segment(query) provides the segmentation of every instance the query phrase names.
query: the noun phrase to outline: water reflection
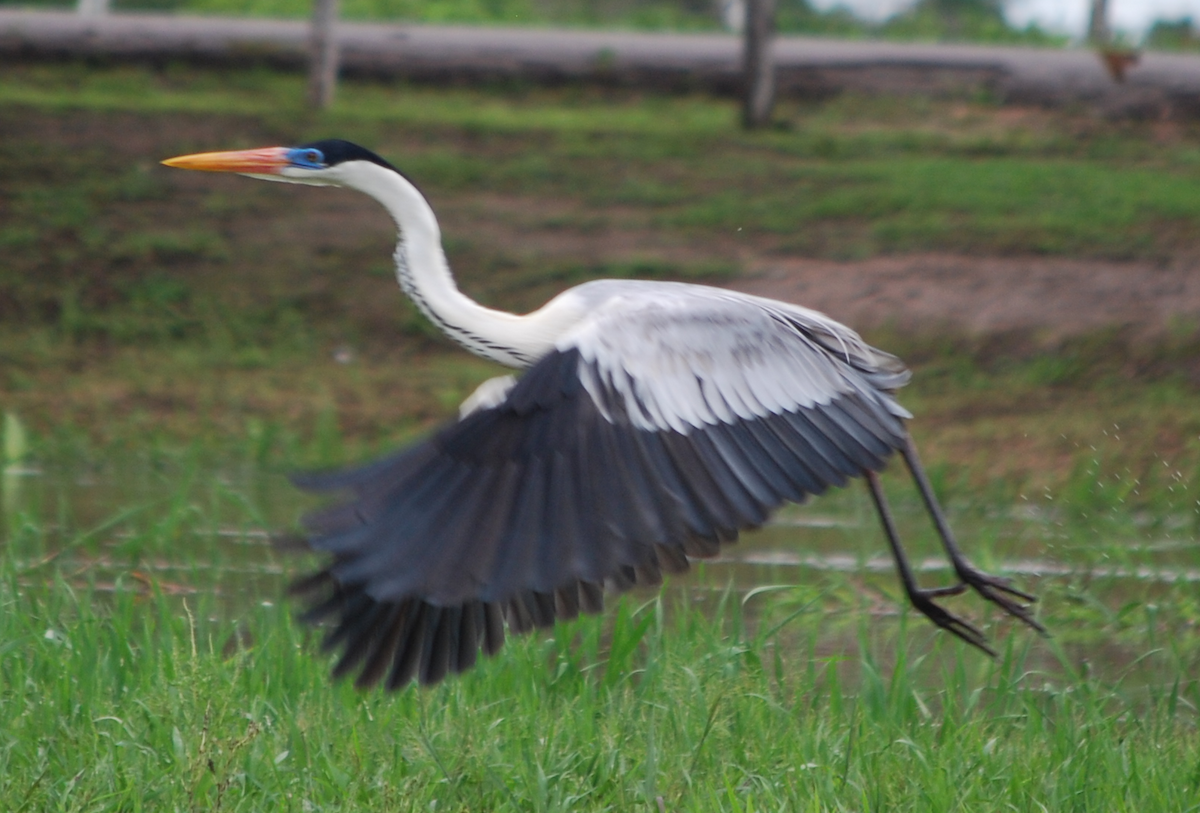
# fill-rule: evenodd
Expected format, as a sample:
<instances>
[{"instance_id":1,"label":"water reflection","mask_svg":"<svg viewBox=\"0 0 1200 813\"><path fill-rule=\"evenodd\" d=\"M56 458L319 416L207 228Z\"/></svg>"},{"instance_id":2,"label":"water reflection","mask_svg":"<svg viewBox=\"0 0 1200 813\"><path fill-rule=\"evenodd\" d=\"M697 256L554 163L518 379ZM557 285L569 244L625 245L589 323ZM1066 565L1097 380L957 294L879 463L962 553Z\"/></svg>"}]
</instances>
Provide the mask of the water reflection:
<instances>
[{"instance_id":1,"label":"water reflection","mask_svg":"<svg viewBox=\"0 0 1200 813\"><path fill-rule=\"evenodd\" d=\"M5 554L16 567L18 583L32 590L53 566L69 583L91 586L99 596L116 590L207 600L207 617L234 622L262 603L279 600L290 577L309 568L316 559L280 554L270 545L272 532L296 528L298 518L316 503L290 486L284 473L241 464L213 468L178 460L132 459L95 465L4 473L0 523ZM1126 688L1164 683L1163 658L1145 656L1155 640L1197 633L1196 582L1200 582L1200 542L1167 523L1145 523L1124 514L1072 519L1069 511L953 504L948 509L967 554L988 570L1011 577L1043 598L1041 617L1056 637L1047 643L1026 630L1016 630L1014 640L1033 647L1029 667L1061 677L1071 664L1122 679ZM864 618L873 639L894 647L904 623L904 642L911 652L930 652L940 633L907 610L869 500L861 489L849 488L783 511L768 527L746 535L717 559L698 565L690 576L669 581L667 593L701 609L744 596L750 623L772 601L804 607L805 633L783 630L780 640L819 657L856 656ZM923 584L949 584L953 577L917 499L893 495L898 525ZM983 620L994 640L1003 641L1015 626L974 596L946 599L970 618ZM751 593L765 584L797 586L767 595ZM943 641L940 658L954 649Z\"/></svg>"},{"instance_id":2,"label":"water reflection","mask_svg":"<svg viewBox=\"0 0 1200 813\"><path fill-rule=\"evenodd\" d=\"M1083 572L1078 565L1049 560L1020 559L996 562L990 569L998 575L1039 577L1076 575L1085 572L1090 577L1159 581L1167 583L1200 581L1200 569L1171 567L1157 568L1146 566L1131 568L1113 566L1089 567ZM860 571L891 572L896 568L893 559L886 557L874 557L863 561L847 555L805 555L789 550L753 551L743 556L722 556L709 562L718 565L748 565L800 567L821 571L833 571L847 573ZM951 572L951 565L944 559L927 558L909 563L917 573ZM1147 550L1179 550L1196 548L1195 542L1160 548L1144 546Z\"/></svg>"}]
</instances>

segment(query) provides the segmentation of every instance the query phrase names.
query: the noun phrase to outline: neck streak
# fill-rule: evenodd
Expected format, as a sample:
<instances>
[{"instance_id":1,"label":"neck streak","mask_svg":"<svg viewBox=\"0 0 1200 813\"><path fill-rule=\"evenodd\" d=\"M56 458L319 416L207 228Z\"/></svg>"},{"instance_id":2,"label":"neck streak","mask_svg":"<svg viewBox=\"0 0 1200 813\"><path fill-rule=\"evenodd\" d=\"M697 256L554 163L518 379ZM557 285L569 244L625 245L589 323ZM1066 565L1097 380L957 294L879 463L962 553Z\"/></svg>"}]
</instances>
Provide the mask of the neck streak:
<instances>
[{"instance_id":1,"label":"neck streak","mask_svg":"<svg viewBox=\"0 0 1200 813\"><path fill-rule=\"evenodd\" d=\"M457 288L442 248L440 230L431 207L414 185L397 172L372 163L356 161L343 166L342 183L370 195L382 204L392 216L401 232L395 256L397 278L402 289L423 313L449 337L473 353L511 367L526 367L550 350L557 335L539 316L543 312L522 316L487 308L473 301Z\"/></svg>"}]
</instances>

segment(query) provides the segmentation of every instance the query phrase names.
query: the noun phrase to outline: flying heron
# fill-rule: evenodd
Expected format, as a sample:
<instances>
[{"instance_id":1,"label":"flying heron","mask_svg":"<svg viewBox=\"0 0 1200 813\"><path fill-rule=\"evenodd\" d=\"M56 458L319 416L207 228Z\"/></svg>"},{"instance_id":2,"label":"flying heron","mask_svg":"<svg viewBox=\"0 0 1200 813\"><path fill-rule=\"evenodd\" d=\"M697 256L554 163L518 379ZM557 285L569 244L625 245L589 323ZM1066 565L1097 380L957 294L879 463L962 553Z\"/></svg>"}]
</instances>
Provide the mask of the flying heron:
<instances>
[{"instance_id":1,"label":"flying heron","mask_svg":"<svg viewBox=\"0 0 1200 813\"><path fill-rule=\"evenodd\" d=\"M867 344L850 328L801 306L701 285L655 281L599 280L572 287L529 315L487 309L459 292L445 257L434 211L413 182L383 158L346 140L324 140L300 146L187 155L163 162L177 168L233 172L276 181L357 189L381 203L400 228L395 260L400 287L448 337L477 355L526 372L485 381L463 405L459 416L422 443L362 467L295 478L302 489L351 492L353 497L306 518L310 547L331 554L329 564L297 585L314 599L306 619L333 621L325 646L342 650L334 675L356 672L359 686L432 684L500 649L507 628L518 633L603 609L603 591L660 583L662 572L686 572L690 558L712 557L744 529L760 526L784 502L797 502L860 475L866 480L910 602L933 623L992 655L984 633L935 601L969 589L1042 633L1029 604L1035 597L974 566L961 552L921 464L905 423L911 416L894 397L911 375L900 360ZM921 589L905 556L877 474L894 451L905 460L959 581L950 587Z\"/></svg>"}]
</instances>

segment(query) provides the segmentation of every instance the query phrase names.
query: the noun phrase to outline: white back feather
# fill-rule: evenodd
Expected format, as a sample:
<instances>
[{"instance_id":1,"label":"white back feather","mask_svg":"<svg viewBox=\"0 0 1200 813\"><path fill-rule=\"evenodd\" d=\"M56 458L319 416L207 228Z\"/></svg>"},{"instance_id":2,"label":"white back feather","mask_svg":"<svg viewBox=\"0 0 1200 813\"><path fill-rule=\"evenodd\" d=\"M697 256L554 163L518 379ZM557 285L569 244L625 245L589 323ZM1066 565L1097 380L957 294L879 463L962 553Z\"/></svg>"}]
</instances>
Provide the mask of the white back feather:
<instances>
[{"instance_id":1,"label":"white back feather","mask_svg":"<svg viewBox=\"0 0 1200 813\"><path fill-rule=\"evenodd\" d=\"M666 283L612 281L579 289L592 303L591 315L557 341L558 350L578 348L584 361L583 385L603 410L605 389L620 394L631 423L639 429L688 432L696 428L820 406L849 393L864 393L883 400L890 411L908 418L908 414L883 390L904 384L908 375L898 360L867 345L856 333L818 313L787 304L708 287Z\"/></svg>"}]
</instances>

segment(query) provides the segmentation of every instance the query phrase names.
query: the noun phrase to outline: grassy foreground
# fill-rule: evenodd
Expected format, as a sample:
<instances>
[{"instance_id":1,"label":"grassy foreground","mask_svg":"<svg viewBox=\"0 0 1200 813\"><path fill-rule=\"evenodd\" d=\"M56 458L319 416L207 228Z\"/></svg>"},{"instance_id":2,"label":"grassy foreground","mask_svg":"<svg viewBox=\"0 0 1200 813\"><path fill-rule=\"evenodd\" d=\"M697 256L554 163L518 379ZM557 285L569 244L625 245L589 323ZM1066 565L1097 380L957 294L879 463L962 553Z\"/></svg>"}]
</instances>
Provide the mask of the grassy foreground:
<instances>
[{"instance_id":1,"label":"grassy foreground","mask_svg":"<svg viewBox=\"0 0 1200 813\"><path fill-rule=\"evenodd\" d=\"M262 810L761 811L771 810L1184 811L1200 807L1196 609L1186 586L1162 596L1157 617L1135 612L1116 624L1085 602L1048 611L1065 642L1080 640L1072 624L1139 642L1141 656L1112 667L1127 677L1143 662L1158 664L1154 683L1134 685L1089 673L1055 644L1019 632L1001 641L1002 655L993 663L939 634L930 649L924 621L873 617L841 577L747 595L718 589L707 603L675 590L659 601L629 596L605 617L557 626L552 634L516 640L472 673L433 689L387 695L331 686L313 635L293 622L289 608L235 593L246 584L210 534L214 507L195 504L201 491L172 495L173 505L113 522L130 531L109 544L76 537L68 555L47 560L44 546L53 533L30 515L10 524L10 552L0 566L0 805L10 811ZM176 564L172 577L140 569L165 557ZM1175 632L1156 642L1159 627Z\"/></svg>"}]
</instances>

